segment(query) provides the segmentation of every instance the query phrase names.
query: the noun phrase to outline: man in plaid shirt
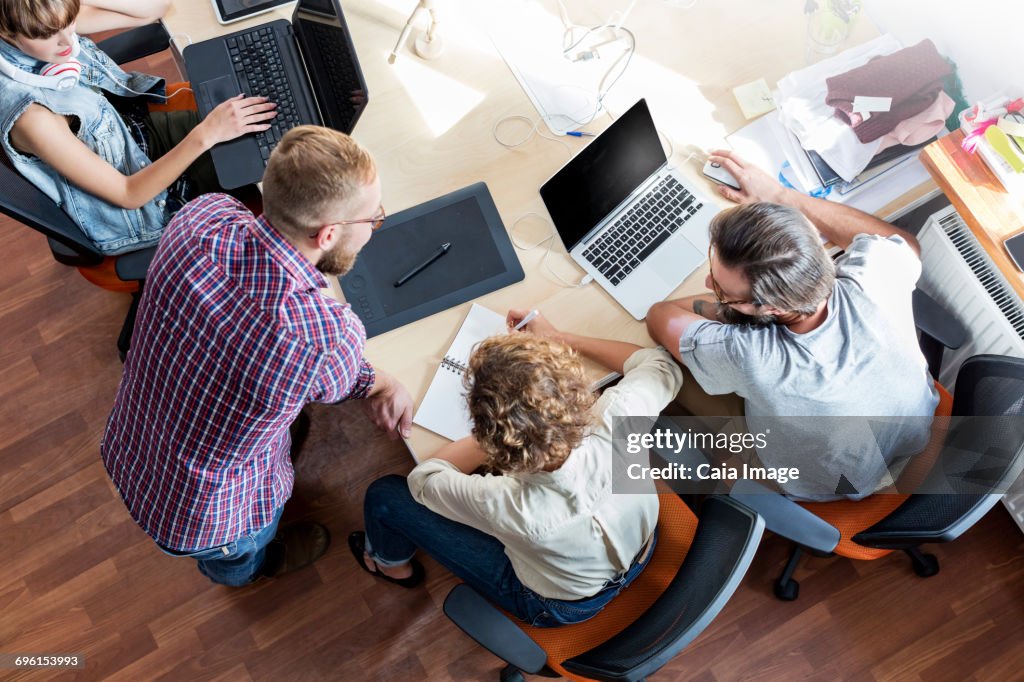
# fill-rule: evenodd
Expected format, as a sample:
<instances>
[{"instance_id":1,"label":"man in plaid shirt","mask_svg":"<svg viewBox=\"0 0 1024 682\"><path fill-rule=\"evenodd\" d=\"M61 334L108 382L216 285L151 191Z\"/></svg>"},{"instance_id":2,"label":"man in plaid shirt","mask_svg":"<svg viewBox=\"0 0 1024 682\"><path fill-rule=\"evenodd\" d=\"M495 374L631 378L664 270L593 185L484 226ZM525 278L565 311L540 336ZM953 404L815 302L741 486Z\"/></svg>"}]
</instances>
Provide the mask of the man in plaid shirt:
<instances>
[{"instance_id":1,"label":"man in plaid shirt","mask_svg":"<svg viewBox=\"0 0 1024 682\"><path fill-rule=\"evenodd\" d=\"M370 419L393 437L409 435L413 403L407 391L393 378L372 368L364 359L365 329L349 307L321 294L327 275L343 275L384 219L379 179L371 155L345 134L313 125L291 129L272 153L263 179L265 214L257 218L234 198L219 194L204 195L182 208L167 228L150 267L123 376L101 446L104 464L133 518L167 554L196 558L200 571L216 583L238 586L264 576L276 576L312 563L326 552L330 535L320 523L294 523L278 529L278 522L293 485L289 428L306 403L365 399Z\"/></svg>"}]
</instances>

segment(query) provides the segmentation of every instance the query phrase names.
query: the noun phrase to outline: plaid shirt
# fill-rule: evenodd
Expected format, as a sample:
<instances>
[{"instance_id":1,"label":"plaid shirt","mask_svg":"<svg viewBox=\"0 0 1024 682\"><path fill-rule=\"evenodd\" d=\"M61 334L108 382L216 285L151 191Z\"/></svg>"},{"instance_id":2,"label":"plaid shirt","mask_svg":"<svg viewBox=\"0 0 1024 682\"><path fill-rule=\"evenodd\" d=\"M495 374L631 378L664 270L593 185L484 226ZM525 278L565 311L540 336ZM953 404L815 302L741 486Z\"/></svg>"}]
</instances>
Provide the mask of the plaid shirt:
<instances>
[{"instance_id":1,"label":"plaid shirt","mask_svg":"<svg viewBox=\"0 0 1024 682\"><path fill-rule=\"evenodd\" d=\"M163 547L183 552L220 546L266 526L291 493L294 476L289 454L289 425L308 401L333 402L366 396L374 384L374 369L362 358L366 331L349 306L323 296L319 289L328 285L323 275L262 218L257 218L232 197L218 194L202 196L181 210L165 231L149 271L127 362L101 447L104 463L135 521Z\"/></svg>"}]
</instances>

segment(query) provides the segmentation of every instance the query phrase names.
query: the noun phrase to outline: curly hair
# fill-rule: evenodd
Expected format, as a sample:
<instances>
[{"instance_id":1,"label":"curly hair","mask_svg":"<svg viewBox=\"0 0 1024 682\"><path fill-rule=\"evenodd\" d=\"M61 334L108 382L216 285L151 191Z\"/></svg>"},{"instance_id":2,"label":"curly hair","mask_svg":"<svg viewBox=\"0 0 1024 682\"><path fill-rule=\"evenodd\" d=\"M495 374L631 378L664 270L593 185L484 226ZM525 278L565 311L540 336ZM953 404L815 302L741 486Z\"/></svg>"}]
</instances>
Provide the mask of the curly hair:
<instances>
[{"instance_id":1,"label":"curly hair","mask_svg":"<svg viewBox=\"0 0 1024 682\"><path fill-rule=\"evenodd\" d=\"M559 468L587 434L592 419L590 410L596 398L589 386L580 358L565 344L526 333L494 336L482 342L472 354L464 381L473 425L472 433L489 458L488 466L503 473L529 473Z\"/></svg>"}]
</instances>

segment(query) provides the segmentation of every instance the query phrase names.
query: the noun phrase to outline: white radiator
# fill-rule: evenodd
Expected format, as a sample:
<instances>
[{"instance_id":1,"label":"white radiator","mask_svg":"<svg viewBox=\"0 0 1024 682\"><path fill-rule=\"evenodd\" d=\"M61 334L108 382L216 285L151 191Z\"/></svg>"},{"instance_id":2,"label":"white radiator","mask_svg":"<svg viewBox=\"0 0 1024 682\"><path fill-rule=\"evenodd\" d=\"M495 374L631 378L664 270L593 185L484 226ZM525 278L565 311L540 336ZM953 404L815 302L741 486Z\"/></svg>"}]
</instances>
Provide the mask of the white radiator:
<instances>
[{"instance_id":1,"label":"white radiator","mask_svg":"<svg viewBox=\"0 0 1024 682\"><path fill-rule=\"evenodd\" d=\"M964 360L978 354L994 354L1024 357L1024 304L974 236L970 229L951 205L932 215L918 235L922 250L923 272L919 286L958 318L967 329L967 341L958 349L945 351L939 381L952 392L954 378ZM1024 477L1020 477L1002 500L1019 526L1024 530Z\"/></svg>"}]
</instances>

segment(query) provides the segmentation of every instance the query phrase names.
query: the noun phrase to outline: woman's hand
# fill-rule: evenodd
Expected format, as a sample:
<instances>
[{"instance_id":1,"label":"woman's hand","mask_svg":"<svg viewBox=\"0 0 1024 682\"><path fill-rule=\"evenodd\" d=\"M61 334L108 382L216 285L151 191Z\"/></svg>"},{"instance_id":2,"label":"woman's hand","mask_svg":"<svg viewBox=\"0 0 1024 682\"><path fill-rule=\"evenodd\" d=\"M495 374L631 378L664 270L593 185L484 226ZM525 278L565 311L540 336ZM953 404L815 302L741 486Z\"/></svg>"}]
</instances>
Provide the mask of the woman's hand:
<instances>
[{"instance_id":1,"label":"woman's hand","mask_svg":"<svg viewBox=\"0 0 1024 682\"><path fill-rule=\"evenodd\" d=\"M249 133L261 132L270 128L269 121L277 116L276 104L271 102L265 97L250 97L240 94L219 104L197 127L202 132L204 145L208 148L218 143L228 141Z\"/></svg>"},{"instance_id":2,"label":"woman's hand","mask_svg":"<svg viewBox=\"0 0 1024 682\"><path fill-rule=\"evenodd\" d=\"M537 336L562 341L560 332L539 313L534 318L527 323L520 331L526 331L534 334ZM510 310L507 315L506 322L507 326L511 330L530 314L531 310Z\"/></svg>"}]
</instances>

